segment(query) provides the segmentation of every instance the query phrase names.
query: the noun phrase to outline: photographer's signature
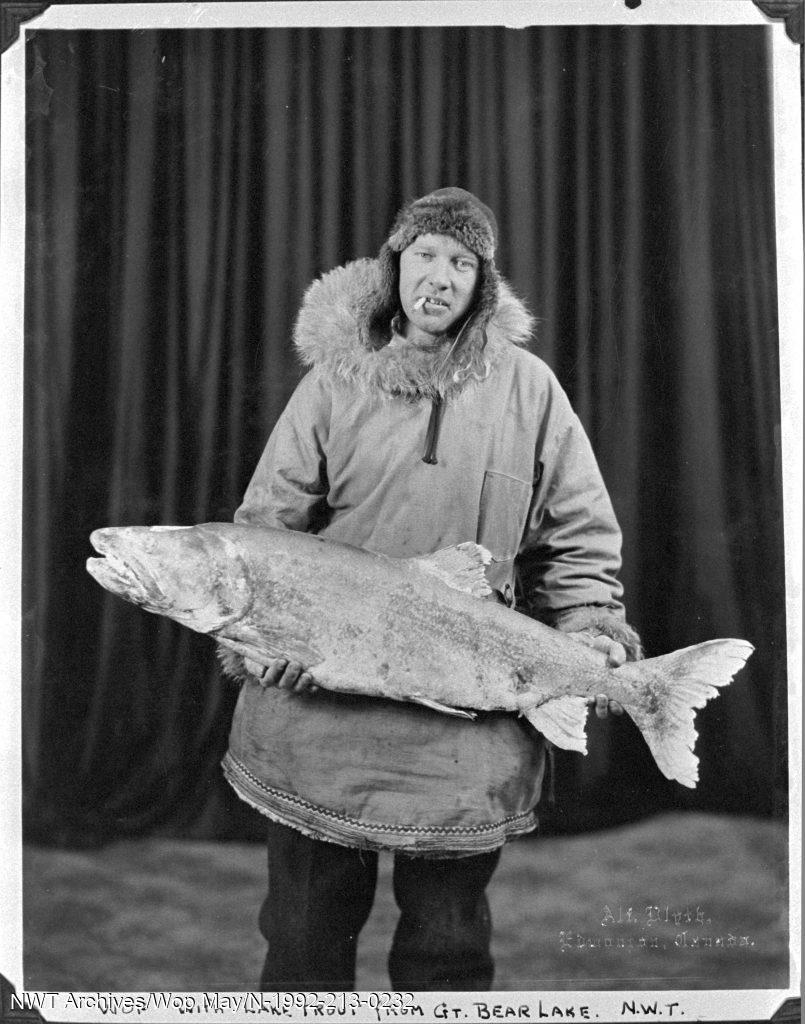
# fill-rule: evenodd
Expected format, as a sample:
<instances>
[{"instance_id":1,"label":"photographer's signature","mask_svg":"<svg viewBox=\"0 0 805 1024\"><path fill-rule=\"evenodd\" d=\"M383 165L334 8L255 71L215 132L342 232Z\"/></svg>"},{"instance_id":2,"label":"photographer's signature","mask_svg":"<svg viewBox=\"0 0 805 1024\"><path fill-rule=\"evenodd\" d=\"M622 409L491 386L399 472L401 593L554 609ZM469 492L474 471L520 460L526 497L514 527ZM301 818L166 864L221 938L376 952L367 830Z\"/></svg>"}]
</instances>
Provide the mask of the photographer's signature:
<instances>
[{"instance_id":1,"label":"photographer's signature","mask_svg":"<svg viewBox=\"0 0 805 1024\"><path fill-rule=\"evenodd\" d=\"M559 943L561 952L596 950L634 949L641 950L690 950L749 949L755 947L755 939L738 929L713 926L712 918L701 905L632 904L603 904L595 930L581 929L559 930Z\"/></svg>"}]
</instances>

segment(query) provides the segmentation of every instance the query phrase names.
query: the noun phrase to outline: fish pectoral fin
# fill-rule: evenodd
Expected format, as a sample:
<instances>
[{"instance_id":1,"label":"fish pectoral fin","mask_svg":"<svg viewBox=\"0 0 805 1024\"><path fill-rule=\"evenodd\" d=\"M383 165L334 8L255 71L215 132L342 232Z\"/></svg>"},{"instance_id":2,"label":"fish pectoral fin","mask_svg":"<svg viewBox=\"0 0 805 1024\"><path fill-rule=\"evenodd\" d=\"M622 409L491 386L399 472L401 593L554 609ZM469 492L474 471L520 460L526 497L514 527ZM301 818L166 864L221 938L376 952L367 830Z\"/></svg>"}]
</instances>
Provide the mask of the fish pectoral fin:
<instances>
[{"instance_id":1,"label":"fish pectoral fin","mask_svg":"<svg viewBox=\"0 0 805 1024\"><path fill-rule=\"evenodd\" d=\"M310 669L321 661L321 655L316 651L296 641L270 643L261 639L259 645L243 641L219 636L215 638L220 648L226 649L266 668L276 659L285 659L298 662L306 670ZM233 664L230 659L222 658L222 662L226 671L230 671L229 666Z\"/></svg>"},{"instance_id":2,"label":"fish pectoral fin","mask_svg":"<svg viewBox=\"0 0 805 1024\"><path fill-rule=\"evenodd\" d=\"M473 542L463 543L442 549L426 556L420 556L408 560L420 569L439 579L452 588L481 598L489 596L492 592L485 575L485 567L491 563L492 557L487 549Z\"/></svg>"},{"instance_id":3,"label":"fish pectoral fin","mask_svg":"<svg viewBox=\"0 0 805 1024\"><path fill-rule=\"evenodd\" d=\"M239 656L237 652L226 646L219 643L217 646L217 653L223 672L228 676L234 679L244 679L246 670L243 659Z\"/></svg>"},{"instance_id":4,"label":"fish pectoral fin","mask_svg":"<svg viewBox=\"0 0 805 1024\"><path fill-rule=\"evenodd\" d=\"M435 711L452 716L475 720L476 716L474 712L464 710L452 707L431 699L419 696L410 696L408 700Z\"/></svg>"},{"instance_id":5,"label":"fish pectoral fin","mask_svg":"<svg viewBox=\"0 0 805 1024\"><path fill-rule=\"evenodd\" d=\"M585 697L567 695L554 698L538 706L523 710L522 713L539 733L559 748L577 751L586 755L587 747L585 728L588 715L588 705Z\"/></svg>"}]
</instances>

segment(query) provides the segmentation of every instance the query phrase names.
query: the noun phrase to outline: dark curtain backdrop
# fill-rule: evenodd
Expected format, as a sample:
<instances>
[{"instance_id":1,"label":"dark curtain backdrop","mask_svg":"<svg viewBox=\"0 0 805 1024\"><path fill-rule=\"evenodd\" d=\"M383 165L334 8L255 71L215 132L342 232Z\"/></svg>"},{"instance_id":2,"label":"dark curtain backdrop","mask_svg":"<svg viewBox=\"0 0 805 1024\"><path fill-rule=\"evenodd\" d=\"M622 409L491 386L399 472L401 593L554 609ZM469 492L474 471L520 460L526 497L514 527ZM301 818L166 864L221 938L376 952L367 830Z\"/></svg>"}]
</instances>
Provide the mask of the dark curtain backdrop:
<instances>
[{"instance_id":1,"label":"dark curtain backdrop","mask_svg":"<svg viewBox=\"0 0 805 1024\"><path fill-rule=\"evenodd\" d=\"M654 654L719 636L747 637L758 648L748 670L700 716L702 781L694 794L661 780L629 722L591 723L591 754L559 756L556 819L563 828L676 806L782 814L785 794L785 654L769 42L765 28L647 27L116 31L40 31L28 36L27 199L23 734L27 825L32 835L76 840L153 831L222 836L254 831L256 820L228 794L218 771L236 691L220 678L211 642L108 596L84 571L90 530L103 525L188 523L231 518L272 426L300 375L289 341L302 290L316 275L350 258L376 253L401 202L445 183L466 186L495 209L500 222L502 270L541 321L534 350L556 370L590 433L622 525L629 616Z\"/></svg>"}]
</instances>

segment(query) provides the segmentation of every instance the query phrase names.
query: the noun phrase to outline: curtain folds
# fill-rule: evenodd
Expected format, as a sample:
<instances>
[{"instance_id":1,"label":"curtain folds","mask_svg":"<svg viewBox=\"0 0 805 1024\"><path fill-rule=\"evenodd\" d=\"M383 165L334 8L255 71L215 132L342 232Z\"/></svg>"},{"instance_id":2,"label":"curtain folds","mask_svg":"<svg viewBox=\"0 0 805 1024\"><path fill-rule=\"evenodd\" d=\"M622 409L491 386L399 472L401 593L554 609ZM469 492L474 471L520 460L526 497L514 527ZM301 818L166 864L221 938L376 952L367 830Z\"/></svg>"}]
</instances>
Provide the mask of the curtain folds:
<instances>
[{"instance_id":1,"label":"curtain folds","mask_svg":"<svg viewBox=\"0 0 805 1024\"><path fill-rule=\"evenodd\" d=\"M230 519L267 437L300 374L289 341L300 299L312 278L343 261L376 253L401 202L441 185L457 184L476 192L499 215L501 269L540 320L534 350L558 372L592 438L624 531L624 578L630 617L654 654L717 636L743 636L757 647L748 669L700 718L702 782L692 795L659 780L629 723L592 724L591 756L561 758L560 798L569 824L586 804L605 805L611 815L678 805L769 813L782 808L779 707L786 687L769 43L764 27L619 27L60 31L29 32L26 316L23 685L26 818L33 834L76 837L164 830L202 835L240 834L254 825L223 787L218 769L236 693L221 680L210 642L106 595L84 571L90 530L105 525Z\"/></svg>"}]
</instances>

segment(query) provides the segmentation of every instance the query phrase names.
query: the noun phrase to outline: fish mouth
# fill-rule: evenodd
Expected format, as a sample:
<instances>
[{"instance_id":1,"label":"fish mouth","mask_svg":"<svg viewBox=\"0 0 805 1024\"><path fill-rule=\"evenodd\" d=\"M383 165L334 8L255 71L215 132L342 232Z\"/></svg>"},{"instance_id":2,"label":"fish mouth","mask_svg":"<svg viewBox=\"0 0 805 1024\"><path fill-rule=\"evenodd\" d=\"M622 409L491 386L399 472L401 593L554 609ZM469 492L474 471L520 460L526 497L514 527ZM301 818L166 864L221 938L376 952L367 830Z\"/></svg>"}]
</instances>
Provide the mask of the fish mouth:
<instances>
[{"instance_id":1,"label":"fish mouth","mask_svg":"<svg viewBox=\"0 0 805 1024\"><path fill-rule=\"evenodd\" d=\"M87 560L86 565L87 570L101 586L113 593L148 610L157 611L166 604L166 596L147 567L128 553L117 550L115 535L106 530L95 530L89 538L93 548L103 557L92 557Z\"/></svg>"}]
</instances>

